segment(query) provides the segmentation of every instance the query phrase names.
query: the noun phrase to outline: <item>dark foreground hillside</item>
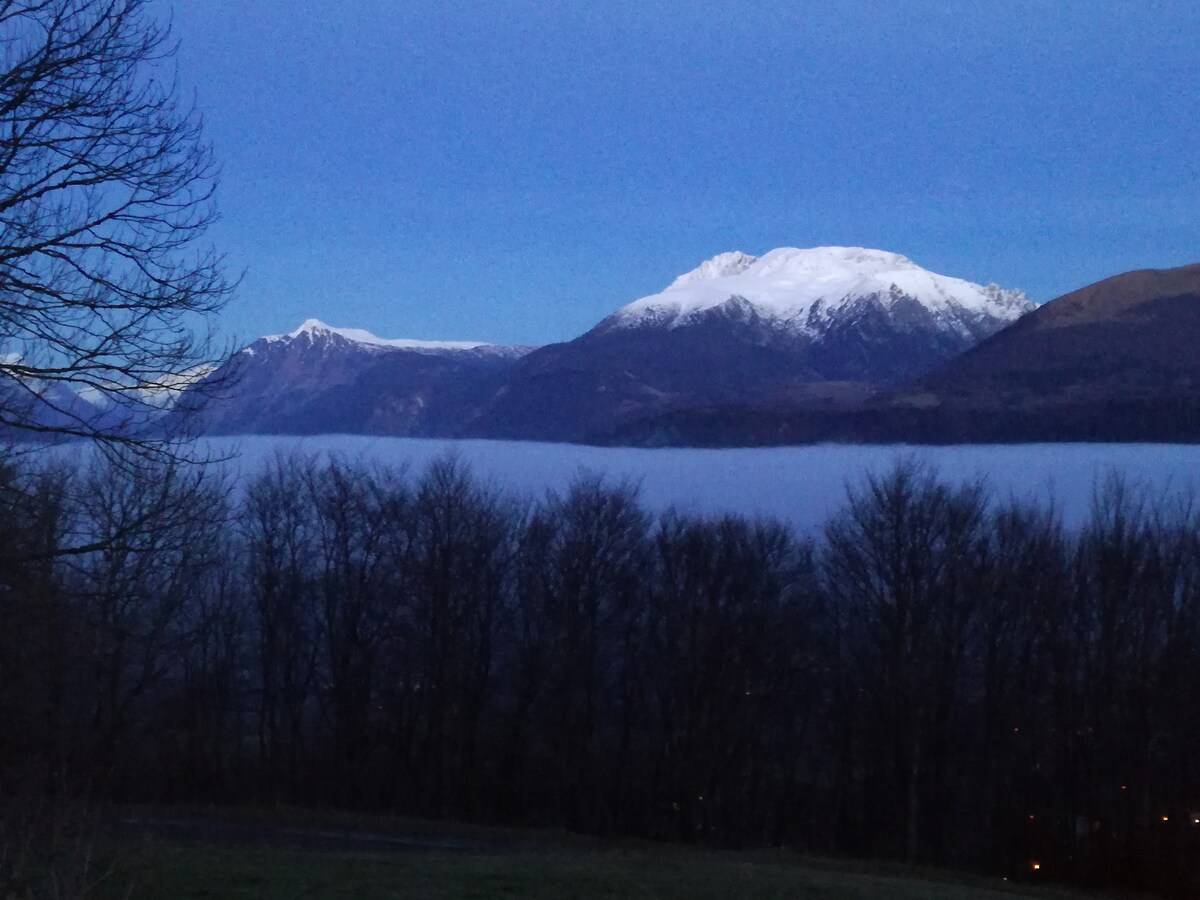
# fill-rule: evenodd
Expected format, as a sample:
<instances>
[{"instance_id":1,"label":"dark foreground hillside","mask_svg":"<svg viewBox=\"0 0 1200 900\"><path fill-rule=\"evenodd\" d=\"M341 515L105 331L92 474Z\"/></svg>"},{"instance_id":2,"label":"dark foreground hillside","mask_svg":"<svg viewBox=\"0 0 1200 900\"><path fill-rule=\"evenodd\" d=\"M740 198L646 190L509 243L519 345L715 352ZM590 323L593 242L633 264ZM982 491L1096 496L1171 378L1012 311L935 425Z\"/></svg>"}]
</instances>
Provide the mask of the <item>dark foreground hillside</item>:
<instances>
[{"instance_id":1,"label":"dark foreground hillside","mask_svg":"<svg viewBox=\"0 0 1200 900\"><path fill-rule=\"evenodd\" d=\"M893 865L815 858L785 851L721 852L635 842L612 843L541 832L442 826L448 848L355 846L307 848L300 842L307 835L362 835L360 831L344 831L345 817L314 828L318 815L283 810L257 819L260 828L272 827L295 836L290 842L236 844L218 840L166 839L151 835L138 845L125 844L123 877L135 900L250 897L267 900L312 896L331 899L416 898L423 900L506 897L514 900L628 898L680 900L781 898L843 900L872 897L972 900L1063 896L1038 885L1046 882L1032 869L1024 878L978 877ZM400 822L358 815L356 825L385 830L379 837L410 835L413 828L437 832L438 823Z\"/></svg>"},{"instance_id":2,"label":"dark foreground hillside","mask_svg":"<svg viewBox=\"0 0 1200 900\"><path fill-rule=\"evenodd\" d=\"M87 809L99 801L251 804L397 813L729 848L777 847L950 865L1012 878L1027 872L1097 886L1195 892L1200 873L1200 520L1194 506L1159 498L1155 505L1118 479L1098 486L1094 513L1078 531L1067 531L1049 509L1011 504L911 464L865 481L812 540L773 521L649 514L632 487L582 475L569 489L532 503L495 492L450 457L417 472L281 457L235 489L205 468L4 468L0 589L0 886L9 894L72 863Z\"/></svg>"}]
</instances>

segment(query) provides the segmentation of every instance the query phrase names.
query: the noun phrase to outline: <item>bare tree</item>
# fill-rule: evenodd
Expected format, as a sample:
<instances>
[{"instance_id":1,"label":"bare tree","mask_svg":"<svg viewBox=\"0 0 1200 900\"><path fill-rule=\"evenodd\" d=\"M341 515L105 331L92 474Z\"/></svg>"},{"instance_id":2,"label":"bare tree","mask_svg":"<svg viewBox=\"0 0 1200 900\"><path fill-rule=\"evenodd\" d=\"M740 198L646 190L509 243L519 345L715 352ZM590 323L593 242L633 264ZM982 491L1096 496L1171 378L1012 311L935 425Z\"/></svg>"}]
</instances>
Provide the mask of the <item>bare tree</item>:
<instances>
[{"instance_id":1,"label":"bare tree","mask_svg":"<svg viewBox=\"0 0 1200 900\"><path fill-rule=\"evenodd\" d=\"M316 586L317 531L307 486L316 479L313 460L278 457L251 481L242 500L240 530L246 546L245 591L251 607L251 631L256 640L253 670L258 678L256 716L260 766L265 774L257 780L273 790L287 786L294 796L299 793L300 763L305 727L310 719L318 652L318 622Z\"/></svg>"},{"instance_id":2,"label":"bare tree","mask_svg":"<svg viewBox=\"0 0 1200 900\"><path fill-rule=\"evenodd\" d=\"M78 658L73 667L89 670L95 695L91 702L92 764L104 768L116 757L123 734L137 722L144 722L147 698L177 680L180 656L196 636L190 632L220 557L228 514L226 507L227 485L210 469L174 466L129 471L106 460L95 461L82 486L79 516L84 526L95 531L97 551L69 558L72 574L68 583L76 599L71 615L89 632L91 659Z\"/></svg>"},{"instance_id":3,"label":"bare tree","mask_svg":"<svg viewBox=\"0 0 1200 900\"><path fill-rule=\"evenodd\" d=\"M230 293L220 257L204 239L216 215L212 200L216 172L197 111L179 102L171 60L175 47L168 28L151 17L148 0L0 0L0 429L19 434L87 437L106 444L138 442L163 393L178 392L218 360L204 318L222 308Z\"/></svg>"},{"instance_id":4,"label":"bare tree","mask_svg":"<svg viewBox=\"0 0 1200 900\"><path fill-rule=\"evenodd\" d=\"M418 667L410 680L421 688L418 708L427 724L421 755L428 770L426 806L439 814L470 807L478 777L481 724L495 686L495 646L508 600L509 563L515 538L512 512L493 490L478 482L468 466L452 454L433 460L416 482L412 506L412 539L406 562L411 590L407 620L400 630Z\"/></svg>"},{"instance_id":5,"label":"bare tree","mask_svg":"<svg viewBox=\"0 0 1200 900\"><path fill-rule=\"evenodd\" d=\"M870 475L863 486L849 490L846 507L826 525L824 566L827 589L840 611L837 626L857 680L855 690L875 703L868 715L880 755L876 768L884 796L890 797L893 821L905 821L904 853L911 860L920 855L922 831L927 829L929 799L938 800L934 791L945 769L945 749L969 635L977 619L986 532L987 498L981 483L952 487L939 481L935 473L915 462L902 462L885 475Z\"/></svg>"}]
</instances>

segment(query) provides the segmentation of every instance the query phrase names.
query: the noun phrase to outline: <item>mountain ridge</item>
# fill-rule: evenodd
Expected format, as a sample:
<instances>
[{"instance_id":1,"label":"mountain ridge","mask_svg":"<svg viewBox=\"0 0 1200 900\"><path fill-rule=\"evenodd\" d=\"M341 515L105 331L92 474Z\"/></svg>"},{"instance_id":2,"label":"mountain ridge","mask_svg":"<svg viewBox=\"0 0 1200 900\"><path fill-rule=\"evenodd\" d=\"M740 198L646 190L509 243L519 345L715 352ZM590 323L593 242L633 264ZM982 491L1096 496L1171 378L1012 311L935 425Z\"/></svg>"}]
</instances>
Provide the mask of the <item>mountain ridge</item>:
<instances>
[{"instance_id":1,"label":"mountain ridge","mask_svg":"<svg viewBox=\"0 0 1200 900\"><path fill-rule=\"evenodd\" d=\"M538 348L506 347L472 342L384 339L362 329L336 328L312 318L290 333L260 338L234 356L243 380L224 404L208 413L208 430L298 433L344 430L405 435L579 441L620 429L621 423L672 410L734 404L841 408L927 373L1035 306L1024 293L931 273L900 254L860 247L783 248L755 257L737 250L717 255L673 279L664 290L624 305L575 339Z\"/></svg>"},{"instance_id":2,"label":"mountain ridge","mask_svg":"<svg viewBox=\"0 0 1200 900\"><path fill-rule=\"evenodd\" d=\"M447 342L381 338L361 329L336 328L310 318L289 334L263 336L237 352L229 362L196 387L195 394L200 400L198 429L210 433L260 433L311 434L331 432L440 436L453 426L442 418L447 411L469 404L471 395L530 348L457 341ZM221 383L220 397L210 400L204 396L208 388Z\"/></svg>"},{"instance_id":3,"label":"mountain ridge","mask_svg":"<svg viewBox=\"0 0 1200 900\"><path fill-rule=\"evenodd\" d=\"M486 402L470 428L470 436L585 441L619 426L620 421L683 408L737 403L753 405L837 405L923 375L1035 307L1022 292L987 287L929 272L899 254L856 247L820 247L807 249L779 248L756 258L737 251L714 257L675 279L664 291L628 303L574 340L539 348L515 362L501 389Z\"/></svg>"},{"instance_id":4,"label":"mountain ridge","mask_svg":"<svg viewBox=\"0 0 1200 900\"><path fill-rule=\"evenodd\" d=\"M357 328L346 328L331 326L317 319L309 318L296 329L289 333L263 336L256 340L272 343L303 338L313 339L319 336L335 335L346 340L369 348L396 349L431 352L468 352L472 351L489 352L505 355L517 356L536 348L507 345L500 345L486 342L421 340L417 339L395 339L381 338L366 330Z\"/></svg>"}]
</instances>

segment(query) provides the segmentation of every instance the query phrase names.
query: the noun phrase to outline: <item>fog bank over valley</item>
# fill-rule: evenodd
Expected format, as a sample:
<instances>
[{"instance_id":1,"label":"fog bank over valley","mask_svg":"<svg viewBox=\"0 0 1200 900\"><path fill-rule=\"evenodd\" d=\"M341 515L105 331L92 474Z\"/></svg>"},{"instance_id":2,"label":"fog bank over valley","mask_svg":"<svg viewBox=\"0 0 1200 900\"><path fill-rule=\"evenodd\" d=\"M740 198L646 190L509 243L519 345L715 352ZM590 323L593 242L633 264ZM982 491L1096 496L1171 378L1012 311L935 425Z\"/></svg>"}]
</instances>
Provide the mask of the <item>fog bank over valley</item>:
<instances>
[{"instance_id":1,"label":"fog bank over valley","mask_svg":"<svg viewBox=\"0 0 1200 900\"><path fill-rule=\"evenodd\" d=\"M597 473L614 482L627 479L639 484L644 501L657 511L673 506L681 511L705 514L734 513L775 517L804 532L820 526L844 502L847 484L856 484L870 472L883 473L902 460L918 460L934 467L943 479L960 482L983 476L995 497L1056 502L1067 525L1077 525L1088 513L1096 485L1118 472L1154 497L1194 490L1200 470L1200 446L1159 444L1065 444L930 446L826 445L712 450L615 448L520 442L431 440L353 436L253 437L202 440L200 449L237 454L226 466L241 473L253 473L278 454L335 455L348 461L394 466L408 464L418 470L437 457L452 453L468 464L477 476L501 489L536 497L548 490L562 490L581 472Z\"/></svg>"}]
</instances>

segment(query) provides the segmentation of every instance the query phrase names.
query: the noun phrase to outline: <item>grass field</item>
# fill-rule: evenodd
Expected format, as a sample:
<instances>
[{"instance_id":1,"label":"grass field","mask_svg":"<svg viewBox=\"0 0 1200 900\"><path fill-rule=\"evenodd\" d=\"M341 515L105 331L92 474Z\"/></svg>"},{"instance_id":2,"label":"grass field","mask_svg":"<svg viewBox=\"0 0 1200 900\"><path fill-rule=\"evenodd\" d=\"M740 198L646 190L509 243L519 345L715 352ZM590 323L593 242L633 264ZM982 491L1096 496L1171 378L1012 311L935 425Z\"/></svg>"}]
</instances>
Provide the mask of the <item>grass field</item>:
<instances>
[{"instance_id":1,"label":"grass field","mask_svg":"<svg viewBox=\"0 0 1200 900\"><path fill-rule=\"evenodd\" d=\"M491 854L402 853L388 856L264 849L235 849L174 845L159 847L139 879L133 897L180 900L201 898L262 898L266 900L399 898L429 900L508 898L526 900L622 898L652 900L739 898L804 898L896 900L1013 898L1017 894L975 885L829 870L792 863L748 861L722 856L587 851Z\"/></svg>"},{"instance_id":2,"label":"grass field","mask_svg":"<svg viewBox=\"0 0 1200 900\"><path fill-rule=\"evenodd\" d=\"M822 900L952 900L1012 900L1017 897L1066 897L1070 894L991 879L807 858L793 854L708 852L678 847L641 846L613 848L570 838L530 841L528 833L488 831L482 836L509 844L465 851L406 849L394 852L306 849L265 843L243 846L230 842L155 836L130 841L128 870L133 881L133 900L191 900L223 898L366 900L380 898L433 900L503 898L511 900L618 900L682 900L818 898Z\"/></svg>"}]
</instances>

